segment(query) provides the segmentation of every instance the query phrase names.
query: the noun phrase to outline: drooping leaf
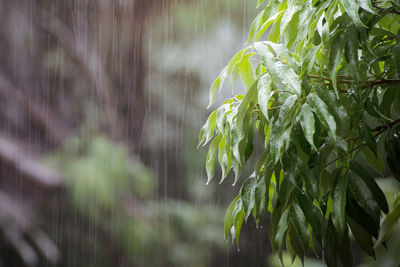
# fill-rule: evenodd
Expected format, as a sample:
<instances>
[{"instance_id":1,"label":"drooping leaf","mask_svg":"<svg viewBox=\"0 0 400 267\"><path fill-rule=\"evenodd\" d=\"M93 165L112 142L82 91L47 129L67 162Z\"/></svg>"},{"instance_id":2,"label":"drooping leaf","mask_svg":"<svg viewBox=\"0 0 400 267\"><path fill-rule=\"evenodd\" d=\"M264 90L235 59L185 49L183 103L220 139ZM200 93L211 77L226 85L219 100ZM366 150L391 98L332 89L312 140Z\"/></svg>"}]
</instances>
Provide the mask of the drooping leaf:
<instances>
[{"instance_id":1,"label":"drooping leaf","mask_svg":"<svg viewBox=\"0 0 400 267\"><path fill-rule=\"evenodd\" d=\"M338 92L336 75L338 68L342 61L345 44L345 34L341 31L340 31L333 37L332 42L332 44L330 48L329 59L328 67L331 81L337 96L338 96ZM350 0L341 0L344 1L352 1Z\"/></svg>"},{"instance_id":2,"label":"drooping leaf","mask_svg":"<svg viewBox=\"0 0 400 267\"><path fill-rule=\"evenodd\" d=\"M240 196L241 195L237 195L233 201L232 201L227 210L225 214L224 224L225 242L227 241L233 222L233 211L235 207L236 203Z\"/></svg>"},{"instance_id":3,"label":"drooping leaf","mask_svg":"<svg viewBox=\"0 0 400 267\"><path fill-rule=\"evenodd\" d=\"M322 244L323 220L323 218L320 210L302 194L297 194L296 197L297 200L307 220L311 226L316 237L320 245Z\"/></svg>"},{"instance_id":4,"label":"drooping leaf","mask_svg":"<svg viewBox=\"0 0 400 267\"><path fill-rule=\"evenodd\" d=\"M336 141L336 123L334 118L328 110L328 108L326 104L315 94L311 94L307 96L308 103L310 107L320 120L323 125L328 131L329 136L333 143L337 142Z\"/></svg>"},{"instance_id":5,"label":"drooping leaf","mask_svg":"<svg viewBox=\"0 0 400 267\"><path fill-rule=\"evenodd\" d=\"M346 12L353 22L356 25L360 27L366 27L361 21L358 11L359 11L359 5L358 1L348 0L340 0L340 2L343 6Z\"/></svg>"},{"instance_id":6,"label":"drooping leaf","mask_svg":"<svg viewBox=\"0 0 400 267\"><path fill-rule=\"evenodd\" d=\"M374 152L369 148L367 147L361 150L361 152L364 158L366 163L377 171L383 176L385 172L385 165L382 159L379 154L376 154L375 156Z\"/></svg>"},{"instance_id":7,"label":"drooping leaf","mask_svg":"<svg viewBox=\"0 0 400 267\"><path fill-rule=\"evenodd\" d=\"M324 260L328 267L335 267L337 266L338 242L338 237L336 233L335 227L333 225L332 220L329 220L328 223L325 236L325 244L326 244L324 256Z\"/></svg>"},{"instance_id":8,"label":"drooping leaf","mask_svg":"<svg viewBox=\"0 0 400 267\"><path fill-rule=\"evenodd\" d=\"M245 56L240 65L239 71L242 82L246 89L250 88L253 84L256 78L254 71L250 62L249 59L252 55L253 54L249 54Z\"/></svg>"},{"instance_id":9,"label":"drooping leaf","mask_svg":"<svg viewBox=\"0 0 400 267\"><path fill-rule=\"evenodd\" d=\"M293 118L293 114L296 109L296 105L295 104L297 100L297 95L290 95L285 101L282 105L280 109L279 116L275 122L272 127L272 131L270 141L270 150L272 158L275 164L281 156L281 155L288 147L290 139L290 133L291 131L290 122Z\"/></svg>"},{"instance_id":10,"label":"drooping leaf","mask_svg":"<svg viewBox=\"0 0 400 267\"><path fill-rule=\"evenodd\" d=\"M396 206L393 211L388 214L387 215L382 222L380 229L379 236L376 242L375 247L379 246L383 242L387 239L393 230L393 229L396 225L400 217L400 205Z\"/></svg>"},{"instance_id":11,"label":"drooping leaf","mask_svg":"<svg viewBox=\"0 0 400 267\"><path fill-rule=\"evenodd\" d=\"M339 254L339 258L343 265L343 267L354 267L353 258L351 246L351 242L349 236L349 230L347 226L348 225L346 225L344 234L340 240L339 241L339 246L338 250Z\"/></svg>"},{"instance_id":12,"label":"drooping leaf","mask_svg":"<svg viewBox=\"0 0 400 267\"><path fill-rule=\"evenodd\" d=\"M245 220L247 220L253 209L255 204L255 198L256 180L254 177L250 177L244 182L240 191L240 197L242 201L243 205L244 211Z\"/></svg>"},{"instance_id":13,"label":"drooping leaf","mask_svg":"<svg viewBox=\"0 0 400 267\"><path fill-rule=\"evenodd\" d=\"M377 14L377 12L375 8L373 6L371 0L359 0L360 7L369 12L373 14Z\"/></svg>"},{"instance_id":14,"label":"drooping leaf","mask_svg":"<svg viewBox=\"0 0 400 267\"><path fill-rule=\"evenodd\" d=\"M367 170L364 169L362 165L361 165L355 161L352 161L350 165L352 171L362 178L362 179L371 191L376 201L383 212L387 214L389 212L389 208L385 195L379 186L374 179Z\"/></svg>"},{"instance_id":15,"label":"drooping leaf","mask_svg":"<svg viewBox=\"0 0 400 267\"><path fill-rule=\"evenodd\" d=\"M314 116L311 110L311 109L307 103L305 103L302 107L300 113L300 121L304 134L305 137L310 144L313 149L316 150L315 144L314 143L315 125L315 121Z\"/></svg>"},{"instance_id":16,"label":"drooping leaf","mask_svg":"<svg viewBox=\"0 0 400 267\"><path fill-rule=\"evenodd\" d=\"M211 181L214 175L215 169L215 163L217 156L217 151L220 139L221 139L222 135L220 134L214 138L210 145L206 160L206 164L207 180L207 184Z\"/></svg>"},{"instance_id":17,"label":"drooping leaf","mask_svg":"<svg viewBox=\"0 0 400 267\"><path fill-rule=\"evenodd\" d=\"M359 35L355 25L350 25L346 30L346 37L345 52L345 56L348 66L349 64L349 69L352 74L352 75L356 81L360 81L359 65L358 50L359 45L360 41L359 40Z\"/></svg>"},{"instance_id":18,"label":"drooping leaf","mask_svg":"<svg viewBox=\"0 0 400 267\"><path fill-rule=\"evenodd\" d=\"M376 200L373 194L363 179L361 179L358 175L354 175L353 172L350 179L349 177L349 181L350 191L355 199L356 199L359 205L367 212L377 221L379 220L380 213L380 209Z\"/></svg>"},{"instance_id":19,"label":"drooping leaf","mask_svg":"<svg viewBox=\"0 0 400 267\"><path fill-rule=\"evenodd\" d=\"M198 147L203 144L207 144L212 137L213 137L215 128L216 126L216 120L217 110L216 110L211 113L203 127L201 128L199 138Z\"/></svg>"},{"instance_id":20,"label":"drooping leaf","mask_svg":"<svg viewBox=\"0 0 400 267\"><path fill-rule=\"evenodd\" d=\"M309 50L307 54L304 58L302 62L300 78L300 80L303 76L311 71L314 64L317 53L319 51L320 47L320 45L313 45L313 47ZM317 36L319 36L318 34Z\"/></svg>"},{"instance_id":21,"label":"drooping leaf","mask_svg":"<svg viewBox=\"0 0 400 267\"><path fill-rule=\"evenodd\" d=\"M232 238L236 240L236 244L239 249L239 242L240 234L242 226L244 219L244 212L242 200L240 198L236 201L234 209L232 213L233 223L233 227L232 225L231 232Z\"/></svg>"},{"instance_id":22,"label":"drooping leaf","mask_svg":"<svg viewBox=\"0 0 400 267\"><path fill-rule=\"evenodd\" d=\"M355 239L359 245L363 250L365 252L370 256L374 258L375 258L375 252L373 248L373 244L371 235L365 231L362 227L351 219L349 217L348 222L351 230Z\"/></svg>"},{"instance_id":23,"label":"drooping leaf","mask_svg":"<svg viewBox=\"0 0 400 267\"><path fill-rule=\"evenodd\" d=\"M268 112L269 104L270 99L272 94L271 85L271 80L269 74L266 74L260 78L258 85L258 103L261 111L266 119L269 120Z\"/></svg>"},{"instance_id":24,"label":"drooping leaf","mask_svg":"<svg viewBox=\"0 0 400 267\"><path fill-rule=\"evenodd\" d=\"M346 208L345 210L346 204L346 196L348 180L349 178L347 173L343 175L338 175L337 180L338 180L334 188L333 193L333 198L332 213L331 213L333 225L338 233L340 238L342 238L344 234L346 226Z\"/></svg>"}]
</instances>

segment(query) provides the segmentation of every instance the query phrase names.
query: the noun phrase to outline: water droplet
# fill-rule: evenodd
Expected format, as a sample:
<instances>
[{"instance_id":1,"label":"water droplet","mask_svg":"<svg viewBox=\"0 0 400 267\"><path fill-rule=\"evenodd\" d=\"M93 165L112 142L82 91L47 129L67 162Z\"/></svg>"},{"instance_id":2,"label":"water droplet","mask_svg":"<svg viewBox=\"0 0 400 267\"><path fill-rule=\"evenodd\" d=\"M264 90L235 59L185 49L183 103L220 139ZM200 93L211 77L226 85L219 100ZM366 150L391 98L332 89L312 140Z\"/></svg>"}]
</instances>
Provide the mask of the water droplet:
<instances>
[{"instance_id":1,"label":"water droplet","mask_svg":"<svg viewBox=\"0 0 400 267\"><path fill-rule=\"evenodd\" d=\"M207 181L205 185L209 185L209 181L208 183Z\"/></svg>"},{"instance_id":2,"label":"water droplet","mask_svg":"<svg viewBox=\"0 0 400 267\"><path fill-rule=\"evenodd\" d=\"M256 225L256 229L260 228L258 227L260 226Z\"/></svg>"},{"instance_id":3,"label":"water droplet","mask_svg":"<svg viewBox=\"0 0 400 267\"><path fill-rule=\"evenodd\" d=\"M237 251L240 252L240 248L237 248Z\"/></svg>"}]
</instances>

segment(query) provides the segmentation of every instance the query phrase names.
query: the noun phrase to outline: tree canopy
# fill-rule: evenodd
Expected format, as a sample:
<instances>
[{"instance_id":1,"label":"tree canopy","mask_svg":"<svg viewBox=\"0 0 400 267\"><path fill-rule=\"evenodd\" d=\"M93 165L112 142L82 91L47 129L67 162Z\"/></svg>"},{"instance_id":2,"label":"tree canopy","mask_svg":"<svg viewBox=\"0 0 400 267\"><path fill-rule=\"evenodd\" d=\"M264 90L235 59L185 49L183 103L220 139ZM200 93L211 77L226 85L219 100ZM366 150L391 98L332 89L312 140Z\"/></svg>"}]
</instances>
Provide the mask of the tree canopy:
<instances>
[{"instance_id":1,"label":"tree canopy","mask_svg":"<svg viewBox=\"0 0 400 267\"><path fill-rule=\"evenodd\" d=\"M199 145L210 143L206 160L207 184L213 179L217 162L221 169L221 183L232 168L235 174L235 185L242 171L257 145L257 151L262 150L253 166L254 171L242 184L241 189L228 208L225 217L225 239L231 236L239 244L239 237L242 225L251 215L257 223L264 214L270 213L269 238L272 247L281 255L285 247L293 258L298 257L303 261L307 251L314 251L317 255L321 255L328 266L337 266L338 259L346 266L353 266L353 260L350 244L350 231L363 251L374 258L376 246L384 245L400 215L400 196L396 200L391 210L384 194L371 173L371 168L383 176L388 166L393 176L400 182L400 0L325 0L258 0L260 12L251 25L247 45L232 58L210 87L210 106L214 103L217 94L226 81L232 88L239 77L245 90L245 94L237 94L227 99L211 113L200 132Z\"/></svg>"}]
</instances>

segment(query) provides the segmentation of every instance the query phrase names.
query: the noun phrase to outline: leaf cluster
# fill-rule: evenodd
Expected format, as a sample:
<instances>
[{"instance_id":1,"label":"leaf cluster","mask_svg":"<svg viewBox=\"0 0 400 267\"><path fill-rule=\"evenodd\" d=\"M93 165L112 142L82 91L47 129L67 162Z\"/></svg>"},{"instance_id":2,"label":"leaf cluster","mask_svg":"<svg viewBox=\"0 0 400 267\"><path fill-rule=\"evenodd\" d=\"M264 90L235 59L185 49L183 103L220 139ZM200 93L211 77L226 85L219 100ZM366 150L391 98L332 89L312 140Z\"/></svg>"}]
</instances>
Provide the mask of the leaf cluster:
<instances>
[{"instance_id":1,"label":"leaf cluster","mask_svg":"<svg viewBox=\"0 0 400 267\"><path fill-rule=\"evenodd\" d=\"M353 0L258 0L260 12L251 25L246 47L237 53L221 72L210 88L210 106L214 103L216 96L226 82L233 86L239 77L246 92L226 99L223 104L213 111L200 131L199 145L210 143L206 161L208 183L213 179L217 160L220 166L222 183L230 170L234 171L236 184L243 168L253 152L255 144L263 146L252 175L243 182L239 193L229 206L225 218L225 238L236 239L238 245L242 224L251 216L258 222L263 214L271 214L269 237L272 246L280 255L285 247L294 258L299 257L302 261L309 250L321 256L328 266L336 266L339 258L344 266L353 266L349 237L350 231L365 254L375 257L374 247L384 243L399 216L398 207L390 213L385 196L366 166L368 165L383 175L386 167L382 158L388 157L389 166L399 180L400 168L398 164L400 153L399 131L395 129L400 117L400 2L396 0L389 1ZM391 149L384 151L381 147L383 138ZM388 214L380 227L380 221L383 213Z\"/></svg>"}]
</instances>

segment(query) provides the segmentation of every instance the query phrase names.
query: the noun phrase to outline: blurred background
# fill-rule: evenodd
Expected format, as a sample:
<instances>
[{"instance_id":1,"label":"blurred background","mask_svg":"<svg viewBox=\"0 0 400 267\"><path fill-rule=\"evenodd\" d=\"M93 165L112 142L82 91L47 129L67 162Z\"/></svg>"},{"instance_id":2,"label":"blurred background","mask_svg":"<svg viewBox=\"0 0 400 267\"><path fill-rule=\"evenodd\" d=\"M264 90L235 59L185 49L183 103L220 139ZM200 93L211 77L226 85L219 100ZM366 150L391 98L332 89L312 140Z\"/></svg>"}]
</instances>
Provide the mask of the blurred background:
<instances>
[{"instance_id":1,"label":"blurred background","mask_svg":"<svg viewBox=\"0 0 400 267\"><path fill-rule=\"evenodd\" d=\"M223 224L224 212L239 188L232 186L232 177L219 186L216 182L205 186L205 149L196 149L199 130L210 111L206 109L210 84L232 55L244 45L250 24L256 13L256 1L236 0L0 0L0 266L280 266L276 256L270 255L266 228L268 220L261 221L262 228L249 221L244 228L240 241L240 250L229 242L224 246ZM400 247L400 238L394 238L394 250L381 251L390 261L378 266L394 266L392 262L400 262L396 247ZM394 195L399 189L385 178L386 188ZM324 266L320 261L309 259L306 266ZM358 262L368 267L377 264L360 258ZM231 91L225 89L220 100Z\"/></svg>"}]
</instances>

